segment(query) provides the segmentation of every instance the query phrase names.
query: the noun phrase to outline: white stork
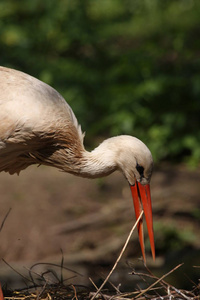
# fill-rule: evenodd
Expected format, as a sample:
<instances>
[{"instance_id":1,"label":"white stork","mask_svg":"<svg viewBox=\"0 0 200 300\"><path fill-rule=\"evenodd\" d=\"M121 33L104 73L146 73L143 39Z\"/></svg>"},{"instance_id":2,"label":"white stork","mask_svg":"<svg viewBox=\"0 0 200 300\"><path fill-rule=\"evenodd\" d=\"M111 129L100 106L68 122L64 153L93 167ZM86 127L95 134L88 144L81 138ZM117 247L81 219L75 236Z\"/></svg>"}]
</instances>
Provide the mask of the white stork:
<instances>
[{"instance_id":1,"label":"white stork","mask_svg":"<svg viewBox=\"0 0 200 300\"><path fill-rule=\"evenodd\" d=\"M84 135L71 108L60 94L55 89L35 78L22 72L4 67L0 67L0 171L8 172L11 174L18 173L22 170L33 164L41 164L55 167L69 173L79 176L90 178L102 177L108 175L117 170L121 171L129 183L132 193L136 217L138 218L143 208L147 226L153 259L155 259L155 251L151 200L149 183L152 175L153 163L151 152L143 142L136 138L131 136L123 135L107 139L91 152L86 151L83 144ZM142 219L138 224L139 239L143 256L145 261L145 254Z\"/></svg>"}]
</instances>

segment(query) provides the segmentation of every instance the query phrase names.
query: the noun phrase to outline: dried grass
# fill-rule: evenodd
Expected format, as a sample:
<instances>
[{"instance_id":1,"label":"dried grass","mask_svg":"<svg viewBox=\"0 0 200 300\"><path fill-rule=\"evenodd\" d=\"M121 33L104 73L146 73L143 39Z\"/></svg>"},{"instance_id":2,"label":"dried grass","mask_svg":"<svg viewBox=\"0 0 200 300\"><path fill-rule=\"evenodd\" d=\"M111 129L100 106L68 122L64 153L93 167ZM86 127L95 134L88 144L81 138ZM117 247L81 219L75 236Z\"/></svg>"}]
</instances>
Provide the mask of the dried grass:
<instances>
[{"instance_id":1,"label":"dried grass","mask_svg":"<svg viewBox=\"0 0 200 300\"><path fill-rule=\"evenodd\" d=\"M83 300L87 299L96 300L94 299L103 300L121 300L132 299L143 300L147 299L156 300L182 300L200 300L200 282L197 284L193 283L193 287L191 291L178 289L164 280L168 275L174 272L179 268L181 268L183 264L179 264L170 271L159 278L154 275L146 265L146 273L136 272L133 269L130 274L132 276L139 276L140 278L148 287L144 289L137 288L133 292L123 293L108 280L114 271L126 248L133 232L138 222L142 216L143 211L137 221L132 228L118 257L113 267L100 287L98 288L91 278L89 279L93 286L91 288L77 285L67 284L63 277L63 270L66 269L70 270L64 266L64 259L62 254L61 265L50 264L52 263L46 264L48 270L41 274L35 273L34 268L39 265L39 263L32 266L28 271L28 276L26 277L15 270L5 261L4 262L14 271L26 282L28 282L28 287L24 289L12 291L3 286L4 300L72 300ZM111 289L103 289L106 283L110 283ZM50 274L53 279L51 281L46 279L46 274ZM51 268L48 267L59 267L59 274ZM73 271L74 276L81 275L78 273ZM3 300L3 298L0 294L0 300ZM149 285L149 281L154 282ZM195 268L200 268L199 266L195 266Z\"/></svg>"},{"instance_id":2,"label":"dried grass","mask_svg":"<svg viewBox=\"0 0 200 300\"><path fill-rule=\"evenodd\" d=\"M40 278L41 283L39 284L33 281L33 274L29 281L33 283L27 288L19 290L12 291L7 289L3 289L4 295L4 300L83 300L87 299L110 300L121 300L132 299L143 300L147 299L156 300L174 300L172 299L179 300L200 300L200 282L197 286L196 284L191 291L186 290L178 289L173 286L165 281L164 280L169 274L175 271L183 265L178 265L168 273L164 275L160 278L158 278L148 271L148 269L146 273L137 273L133 270L131 274L134 276L140 276L140 278L148 284L148 278L153 280L153 284L149 285L148 288L141 290L140 288L136 288L135 291L124 293L120 292L118 288L114 286L111 282L109 282L112 286L111 291L107 288L103 290L102 288L97 294L98 289L94 282L93 284L93 288L75 285L67 285L65 281L61 281L56 273L51 274L55 277L56 283L48 282L45 278L44 274L37 274Z\"/></svg>"}]
</instances>

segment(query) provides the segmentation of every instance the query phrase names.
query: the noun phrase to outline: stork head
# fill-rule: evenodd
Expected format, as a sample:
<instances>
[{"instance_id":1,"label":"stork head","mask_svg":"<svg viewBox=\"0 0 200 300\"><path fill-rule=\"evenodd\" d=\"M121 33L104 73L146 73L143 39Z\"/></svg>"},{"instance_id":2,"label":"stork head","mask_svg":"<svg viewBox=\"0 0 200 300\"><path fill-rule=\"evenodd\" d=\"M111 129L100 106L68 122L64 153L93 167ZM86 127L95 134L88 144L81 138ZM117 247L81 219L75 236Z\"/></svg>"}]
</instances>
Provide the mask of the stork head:
<instances>
[{"instance_id":1,"label":"stork head","mask_svg":"<svg viewBox=\"0 0 200 300\"><path fill-rule=\"evenodd\" d=\"M153 259L155 259L155 252L154 239L153 226L152 211L150 191L150 183L153 167L153 161L151 153L145 144L135 137L123 135L121 136L113 137L104 141L96 148L91 152L85 151L84 167L79 175L93 178L100 177L111 174L113 172L117 169L122 172L129 183L131 189L135 211L137 220L143 210L147 225ZM138 223L138 229L139 239L144 260L146 262L143 232L143 223L142 219Z\"/></svg>"},{"instance_id":2,"label":"stork head","mask_svg":"<svg viewBox=\"0 0 200 300\"><path fill-rule=\"evenodd\" d=\"M144 143L134 137L128 136L121 136L116 138L118 138L120 142L120 147L118 147L117 162L119 169L121 170L128 181L131 189L134 206L135 209L136 219L138 218L143 208L147 226L153 259L155 259L155 251L154 238L153 227L152 210L150 190L150 181L153 169L153 159L150 151ZM143 230L143 222L141 219L138 224L138 229L139 239L144 261L146 261L145 256L145 252Z\"/></svg>"}]
</instances>

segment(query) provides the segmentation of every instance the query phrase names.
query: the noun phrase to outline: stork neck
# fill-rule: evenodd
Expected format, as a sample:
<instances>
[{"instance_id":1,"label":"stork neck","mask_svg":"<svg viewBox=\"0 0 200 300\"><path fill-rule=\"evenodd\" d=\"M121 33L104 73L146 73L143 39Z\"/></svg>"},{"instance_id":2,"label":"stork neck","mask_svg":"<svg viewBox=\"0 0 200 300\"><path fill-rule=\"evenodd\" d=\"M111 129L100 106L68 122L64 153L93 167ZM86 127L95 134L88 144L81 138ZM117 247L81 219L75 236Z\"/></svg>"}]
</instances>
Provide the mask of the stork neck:
<instances>
[{"instance_id":1,"label":"stork neck","mask_svg":"<svg viewBox=\"0 0 200 300\"><path fill-rule=\"evenodd\" d=\"M92 152L85 151L83 155L82 162L79 175L85 177L92 178L96 178L105 176L110 174L116 170L117 168L114 158L114 156L113 151L109 150L102 149L102 147L98 147L91 151Z\"/></svg>"}]
</instances>

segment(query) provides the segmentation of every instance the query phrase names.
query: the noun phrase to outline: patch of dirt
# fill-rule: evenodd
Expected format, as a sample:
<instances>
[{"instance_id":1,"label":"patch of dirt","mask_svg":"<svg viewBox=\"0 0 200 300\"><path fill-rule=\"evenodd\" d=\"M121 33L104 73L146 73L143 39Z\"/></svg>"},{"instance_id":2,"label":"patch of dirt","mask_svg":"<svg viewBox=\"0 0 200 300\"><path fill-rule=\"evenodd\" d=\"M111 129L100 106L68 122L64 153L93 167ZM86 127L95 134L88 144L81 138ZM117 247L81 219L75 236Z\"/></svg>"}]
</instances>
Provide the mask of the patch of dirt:
<instances>
[{"instance_id":1,"label":"patch of dirt","mask_svg":"<svg viewBox=\"0 0 200 300\"><path fill-rule=\"evenodd\" d=\"M32 166L20 174L11 176L5 173L0 173L0 196L1 200L0 225L11 207L11 210L0 233L0 251L1 257L13 266L25 265L41 261L52 262L58 262L61 258L61 248L63 253L66 265L76 265L84 272L81 266L85 264L96 265L108 265L114 262L126 239L135 220L134 211L129 186L121 174L117 172L104 179L92 180L80 178L61 172L53 168ZM194 264L200 264L200 234L199 230L200 220L200 170L190 171L183 166L163 165L155 169L152 179L151 186L157 255L156 262L152 262L149 249L148 238L146 243L148 264L154 266L163 266L165 262L170 265L172 256L175 255L174 259L178 260L176 254L184 256L186 251L199 251L197 257L193 254ZM136 231L124 256L123 261L129 258L136 260L141 254ZM1 270L4 270L4 265L1 261Z\"/></svg>"}]
</instances>

